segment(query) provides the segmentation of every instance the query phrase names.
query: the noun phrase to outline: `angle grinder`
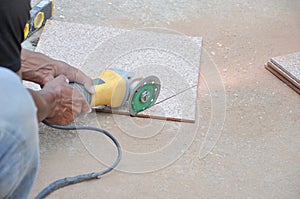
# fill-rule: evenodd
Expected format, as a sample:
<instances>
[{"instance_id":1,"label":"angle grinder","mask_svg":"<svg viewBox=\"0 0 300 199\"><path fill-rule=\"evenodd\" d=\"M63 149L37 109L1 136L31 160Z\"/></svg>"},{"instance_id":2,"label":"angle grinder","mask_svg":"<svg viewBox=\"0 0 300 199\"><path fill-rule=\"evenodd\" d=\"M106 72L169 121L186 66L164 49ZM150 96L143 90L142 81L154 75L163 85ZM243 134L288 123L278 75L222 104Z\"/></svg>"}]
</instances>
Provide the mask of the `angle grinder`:
<instances>
[{"instance_id":1,"label":"angle grinder","mask_svg":"<svg viewBox=\"0 0 300 199\"><path fill-rule=\"evenodd\" d=\"M131 116L135 116L136 114L149 108L154 105L158 97L160 92L161 84L159 78L155 76L142 77L122 70L116 69L106 69L100 72L97 78L93 79L93 83L95 87L96 93L92 95L82 86L76 83L71 83L71 85L81 91L82 93L90 104L92 108L113 108L128 107L129 112Z\"/></svg>"},{"instance_id":2,"label":"angle grinder","mask_svg":"<svg viewBox=\"0 0 300 199\"><path fill-rule=\"evenodd\" d=\"M99 107L104 107L119 108L128 105L130 115L134 116L138 113L154 105L159 95L161 86L160 81L156 76L149 76L145 78L136 75L132 73L128 73L124 71L116 69L105 69L100 73L98 77L93 80L93 83L95 87L96 93L92 95L81 85L77 83L71 83L69 84L78 89L85 97L92 107L96 108ZM46 121L43 121L44 124L53 128L65 130L89 130L101 133L109 137L116 146L118 154L116 159L110 167L101 171L78 175L76 176L59 179L51 183L38 194L34 199L42 199L54 191L63 187L89 180L97 179L113 170L118 165L121 160L122 153L120 144L119 143L114 136L107 131L99 128L87 126L60 126L51 124Z\"/></svg>"}]
</instances>

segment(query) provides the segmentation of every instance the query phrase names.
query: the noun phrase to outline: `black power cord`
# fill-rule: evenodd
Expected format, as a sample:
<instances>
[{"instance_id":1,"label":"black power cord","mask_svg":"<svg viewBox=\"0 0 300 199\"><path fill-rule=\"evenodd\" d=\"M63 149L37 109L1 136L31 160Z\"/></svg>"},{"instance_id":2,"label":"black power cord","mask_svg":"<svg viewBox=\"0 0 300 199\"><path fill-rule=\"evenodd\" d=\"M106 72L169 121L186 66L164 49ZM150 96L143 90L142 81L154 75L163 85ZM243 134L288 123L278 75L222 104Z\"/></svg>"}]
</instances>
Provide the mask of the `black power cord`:
<instances>
[{"instance_id":1,"label":"black power cord","mask_svg":"<svg viewBox=\"0 0 300 199\"><path fill-rule=\"evenodd\" d=\"M119 143L114 136L107 131L106 130L94 127L86 126L63 126L55 125L51 124L46 121L43 121L44 124L50 127L58 129L67 130L88 130L100 132L110 138L116 146L117 147L118 155L114 163L108 168L99 172L94 172L86 174L83 174L71 177L67 177L62 179L57 180L53 182L41 191L35 198L36 199L40 199L44 198L51 193L56 190L64 187L70 185L94 179L99 179L101 176L110 172L118 165L121 159L122 155L121 147Z\"/></svg>"}]
</instances>

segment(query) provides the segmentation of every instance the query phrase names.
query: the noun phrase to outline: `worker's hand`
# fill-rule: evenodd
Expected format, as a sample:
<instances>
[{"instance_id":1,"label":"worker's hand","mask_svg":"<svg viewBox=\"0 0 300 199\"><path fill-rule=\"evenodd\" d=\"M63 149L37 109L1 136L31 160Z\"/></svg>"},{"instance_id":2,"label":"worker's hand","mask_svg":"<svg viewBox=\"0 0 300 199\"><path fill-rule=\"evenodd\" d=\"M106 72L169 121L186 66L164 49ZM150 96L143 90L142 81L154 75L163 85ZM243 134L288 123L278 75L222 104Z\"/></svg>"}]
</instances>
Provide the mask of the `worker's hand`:
<instances>
[{"instance_id":1,"label":"worker's hand","mask_svg":"<svg viewBox=\"0 0 300 199\"><path fill-rule=\"evenodd\" d=\"M92 94L96 93L95 92L95 89L93 84L92 79L87 76L80 70L74 67L73 67L66 63L61 61L54 60L51 68L47 67L41 67L39 68L39 72L43 74L42 84L45 85L46 83L59 75L63 75L67 77L70 82L75 82L84 86L86 90Z\"/></svg>"},{"instance_id":2,"label":"worker's hand","mask_svg":"<svg viewBox=\"0 0 300 199\"><path fill-rule=\"evenodd\" d=\"M43 88L41 92L51 93L53 104L50 112L46 118L47 121L52 124L62 125L66 125L73 121L75 118L81 114L87 113L90 109L89 105L86 100L84 96L75 88L69 85L68 80L65 75L60 75L53 79L48 81Z\"/></svg>"},{"instance_id":3,"label":"worker's hand","mask_svg":"<svg viewBox=\"0 0 300 199\"><path fill-rule=\"evenodd\" d=\"M55 60L43 54L22 49L21 58L22 56L22 75L23 79L37 83L43 87L50 81L60 75L64 75L68 78L70 82L75 82L81 84L92 94L96 93L93 85L92 79L87 76L80 70L66 63L61 61Z\"/></svg>"}]
</instances>

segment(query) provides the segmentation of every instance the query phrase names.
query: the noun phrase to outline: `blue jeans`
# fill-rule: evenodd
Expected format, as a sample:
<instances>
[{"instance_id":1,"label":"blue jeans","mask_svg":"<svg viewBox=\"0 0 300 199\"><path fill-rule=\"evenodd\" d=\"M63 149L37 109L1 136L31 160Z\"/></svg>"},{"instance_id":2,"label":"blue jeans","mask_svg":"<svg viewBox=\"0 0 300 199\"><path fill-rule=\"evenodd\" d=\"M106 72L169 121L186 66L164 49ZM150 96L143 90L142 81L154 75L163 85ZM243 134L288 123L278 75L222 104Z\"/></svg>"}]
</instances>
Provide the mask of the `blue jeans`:
<instances>
[{"instance_id":1,"label":"blue jeans","mask_svg":"<svg viewBox=\"0 0 300 199\"><path fill-rule=\"evenodd\" d=\"M5 198L20 199L27 198L30 192L36 177L39 161L39 148L37 112L34 102L30 94L23 86L19 77L13 72L0 66L0 199Z\"/></svg>"}]
</instances>

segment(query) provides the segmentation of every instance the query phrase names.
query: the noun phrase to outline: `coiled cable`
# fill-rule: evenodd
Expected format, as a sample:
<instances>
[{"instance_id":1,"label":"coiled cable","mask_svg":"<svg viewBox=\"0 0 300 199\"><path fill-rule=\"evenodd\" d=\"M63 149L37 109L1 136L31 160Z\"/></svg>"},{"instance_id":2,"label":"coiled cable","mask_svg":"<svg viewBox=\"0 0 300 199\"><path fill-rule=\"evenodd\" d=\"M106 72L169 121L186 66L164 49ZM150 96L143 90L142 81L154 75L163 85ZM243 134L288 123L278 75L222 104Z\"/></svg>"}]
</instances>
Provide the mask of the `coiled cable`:
<instances>
[{"instance_id":1,"label":"coiled cable","mask_svg":"<svg viewBox=\"0 0 300 199\"><path fill-rule=\"evenodd\" d=\"M96 131L101 133L105 135L111 139L115 145L117 149L118 154L116 159L112 165L108 168L101 171L78 175L76 176L63 178L55 181L50 184L39 193L35 198L36 199L42 199L46 197L48 195L56 190L64 187L70 185L94 179L98 179L102 176L112 171L118 165L120 161L122 156L122 152L120 144L114 136L106 130L94 127L88 126L65 126L55 125L51 124L46 121L43 121L44 124L48 126L56 129L67 130L85 130Z\"/></svg>"}]
</instances>

